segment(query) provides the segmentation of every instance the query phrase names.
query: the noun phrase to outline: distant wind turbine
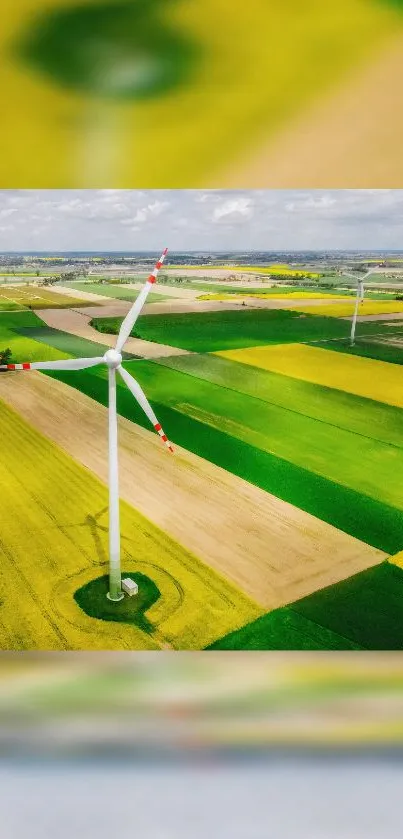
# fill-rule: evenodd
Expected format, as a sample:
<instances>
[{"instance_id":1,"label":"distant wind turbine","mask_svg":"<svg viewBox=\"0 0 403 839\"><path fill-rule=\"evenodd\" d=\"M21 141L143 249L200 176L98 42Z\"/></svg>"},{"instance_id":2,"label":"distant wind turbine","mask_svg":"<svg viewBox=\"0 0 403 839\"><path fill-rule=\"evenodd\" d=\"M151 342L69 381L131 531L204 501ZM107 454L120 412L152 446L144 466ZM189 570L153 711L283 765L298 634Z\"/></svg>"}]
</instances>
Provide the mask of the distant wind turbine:
<instances>
[{"instance_id":1,"label":"distant wind turbine","mask_svg":"<svg viewBox=\"0 0 403 839\"><path fill-rule=\"evenodd\" d=\"M355 346L355 336L357 319L359 307L360 303L363 303L365 291L364 286L364 281L370 274L375 273L374 269L370 269L364 276L360 277L346 272L342 272L343 276L349 277L357 281L357 290L356 295L355 308L353 317L352 321L350 339L350 346Z\"/></svg>"},{"instance_id":2,"label":"distant wind turbine","mask_svg":"<svg viewBox=\"0 0 403 839\"><path fill-rule=\"evenodd\" d=\"M119 502L117 420L116 393L116 371L117 371L167 447L173 453L173 449L138 382L122 367L122 351L158 274L167 253L166 248L122 323L119 332L115 348L107 351L103 357L86 358L15 364L0 365L0 370L56 370L76 371L104 364L108 367L109 396L108 405L109 429L109 590L107 596L111 601L120 601L124 596L121 583Z\"/></svg>"}]
</instances>

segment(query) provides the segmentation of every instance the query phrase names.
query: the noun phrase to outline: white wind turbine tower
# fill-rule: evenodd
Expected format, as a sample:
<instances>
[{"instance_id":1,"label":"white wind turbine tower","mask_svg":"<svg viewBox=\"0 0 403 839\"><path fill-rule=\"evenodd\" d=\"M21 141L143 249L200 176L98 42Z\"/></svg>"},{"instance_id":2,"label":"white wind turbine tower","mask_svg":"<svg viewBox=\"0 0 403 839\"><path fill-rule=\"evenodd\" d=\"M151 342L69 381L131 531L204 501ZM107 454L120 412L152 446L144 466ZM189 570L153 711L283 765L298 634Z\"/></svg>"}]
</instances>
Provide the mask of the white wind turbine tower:
<instances>
[{"instance_id":1,"label":"white wind turbine tower","mask_svg":"<svg viewBox=\"0 0 403 839\"><path fill-rule=\"evenodd\" d=\"M375 273L374 269L370 269L364 276L360 277L346 272L342 272L343 276L349 277L357 281L357 288L355 306L352 322L350 338L350 346L355 346L355 337L356 327L359 305L363 302L365 290L364 289L364 281L370 274Z\"/></svg>"},{"instance_id":2,"label":"white wind turbine tower","mask_svg":"<svg viewBox=\"0 0 403 839\"><path fill-rule=\"evenodd\" d=\"M66 370L71 371L80 370L103 364L107 365L108 371L109 403L108 407L109 435L109 590L107 597L113 601L119 601L124 597L121 584L119 501L118 458L116 391L116 373L117 371L170 451L173 449L155 415L140 385L122 366L122 351L151 289L168 251L166 247L155 267L121 325L115 348L107 351L103 357L72 359L56 361L1 365L0 370Z\"/></svg>"}]
</instances>

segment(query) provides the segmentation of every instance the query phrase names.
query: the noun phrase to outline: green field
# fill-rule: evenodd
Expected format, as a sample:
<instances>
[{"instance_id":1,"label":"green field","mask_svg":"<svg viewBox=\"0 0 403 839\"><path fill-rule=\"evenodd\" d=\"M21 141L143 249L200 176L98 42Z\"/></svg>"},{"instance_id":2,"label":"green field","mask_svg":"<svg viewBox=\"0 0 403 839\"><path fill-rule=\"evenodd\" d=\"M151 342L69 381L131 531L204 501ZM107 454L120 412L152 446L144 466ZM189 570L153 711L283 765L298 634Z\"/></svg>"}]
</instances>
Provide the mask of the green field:
<instances>
[{"instance_id":1,"label":"green field","mask_svg":"<svg viewBox=\"0 0 403 839\"><path fill-rule=\"evenodd\" d=\"M213 643L208 649L217 650L355 650L362 648L343 636L324 627L296 613L292 607L285 607L270 612L238 630L231 633Z\"/></svg>"},{"instance_id":2,"label":"green field","mask_svg":"<svg viewBox=\"0 0 403 839\"><path fill-rule=\"evenodd\" d=\"M296 342L348 337L350 333L350 324L346 321L312 315L301 316L298 311L288 310L245 309L233 311L221 311L187 314L143 315L136 324L132 333L136 337L185 349L196 352L209 352L275 343ZM100 332L118 334L122 318L97 318L90 322ZM361 332L367 334L384 331L379 323L368 322L360 324Z\"/></svg>"},{"instance_id":3,"label":"green field","mask_svg":"<svg viewBox=\"0 0 403 839\"><path fill-rule=\"evenodd\" d=\"M403 570L387 562L383 563L297 601L286 608L273 611L212 644L210 649L346 649L403 650Z\"/></svg>"},{"instance_id":4,"label":"green field","mask_svg":"<svg viewBox=\"0 0 403 839\"><path fill-rule=\"evenodd\" d=\"M10 348L12 353L12 362L36 361L45 360L55 360L68 357L69 351L53 347L48 344L44 345L34 338L35 329L40 331L45 328L43 322L33 311L21 311L13 313L0 313L0 350Z\"/></svg>"},{"instance_id":5,"label":"green field","mask_svg":"<svg viewBox=\"0 0 403 839\"><path fill-rule=\"evenodd\" d=\"M403 343L401 347L377 343L368 339L357 337L355 345L352 348L348 342L340 341L322 341L319 346L330 350L373 359L396 364L403 364ZM392 340L394 335L398 338L402 338L403 334L401 321L400 324L396 320L396 328L390 328L387 333L384 326L384 332L380 333L380 337L386 340L389 336Z\"/></svg>"}]
</instances>

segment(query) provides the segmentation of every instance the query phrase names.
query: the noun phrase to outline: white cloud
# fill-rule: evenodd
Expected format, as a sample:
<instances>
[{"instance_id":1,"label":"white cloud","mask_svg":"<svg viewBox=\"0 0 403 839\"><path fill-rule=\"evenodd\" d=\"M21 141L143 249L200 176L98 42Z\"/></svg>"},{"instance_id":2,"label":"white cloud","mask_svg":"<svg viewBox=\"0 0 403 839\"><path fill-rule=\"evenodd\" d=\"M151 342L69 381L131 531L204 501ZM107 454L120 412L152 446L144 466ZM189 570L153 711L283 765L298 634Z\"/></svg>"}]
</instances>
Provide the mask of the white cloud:
<instances>
[{"instance_id":1,"label":"white cloud","mask_svg":"<svg viewBox=\"0 0 403 839\"><path fill-rule=\"evenodd\" d=\"M19 211L15 208L7 208L0 211L0 218L5 218L10 216L18 212Z\"/></svg>"},{"instance_id":2,"label":"white cloud","mask_svg":"<svg viewBox=\"0 0 403 839\"><path fill-rule=\"evenodd\" d=\"M253 214L252 198L245 197L241 197L236 199L226 201L218 206L214 209L212 218L214 222L219 222L223 220L227 222L233 221L237 221L250 218Z\"/></svg>"},{"instance_id":3,"label":"white cloud","mask_svg":"<svg viewBox=\"0 0 403 839\"><path fill-rule=\"evenodd\" d=\"M403 227L403 190L199 190L179 190L0 190L1 247L7 250L158 250L166 244L172 250L265 250L392 248L402 248L401 234Z\"/></svg>"}]
</instances>

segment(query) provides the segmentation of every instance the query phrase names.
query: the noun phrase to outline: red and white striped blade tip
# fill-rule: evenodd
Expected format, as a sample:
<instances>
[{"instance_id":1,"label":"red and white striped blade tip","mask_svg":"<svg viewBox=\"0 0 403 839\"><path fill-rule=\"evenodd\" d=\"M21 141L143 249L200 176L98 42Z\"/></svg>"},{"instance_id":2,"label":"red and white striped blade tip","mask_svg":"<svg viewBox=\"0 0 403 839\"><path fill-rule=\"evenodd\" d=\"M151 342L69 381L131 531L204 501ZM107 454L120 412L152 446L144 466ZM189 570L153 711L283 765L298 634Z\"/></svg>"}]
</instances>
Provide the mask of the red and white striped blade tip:
<instances>
[{"instance_id":1,"label":"red and white striped blade tip","mask_svg":"<svg viewBox=\"0 0 403 839\"><path fill-rule=\"evenodd\" d=\"M0 365L0 370L11 370L9 371L18 370L27 370L31 369L31 364L29 363L24 363L22 364L14 364Z\"/></svg>"},{"instance_id":2,"label":"red and white striped blade tip","mask_svg":"<svg viewBox=\"0 0 403 839\"><path fill-rule=\"evenodd\" d=\"M173 449L172 445L165 434L160 424L156 423L154 427L156 431L171 453L174 453L174 449Z\"/></svg>"}]
</instances>

